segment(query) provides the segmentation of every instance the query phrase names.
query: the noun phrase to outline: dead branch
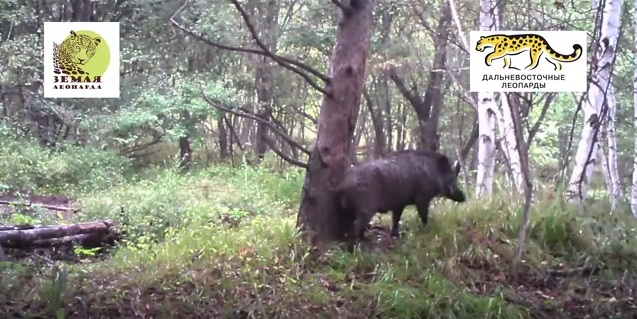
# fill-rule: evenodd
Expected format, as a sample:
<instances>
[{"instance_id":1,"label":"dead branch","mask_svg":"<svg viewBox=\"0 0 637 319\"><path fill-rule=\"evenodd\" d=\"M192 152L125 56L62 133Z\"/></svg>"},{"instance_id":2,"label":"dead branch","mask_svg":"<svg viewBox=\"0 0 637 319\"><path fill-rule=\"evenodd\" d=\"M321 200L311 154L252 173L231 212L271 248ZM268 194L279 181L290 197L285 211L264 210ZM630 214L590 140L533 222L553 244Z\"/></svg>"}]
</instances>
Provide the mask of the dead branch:
<instances>
[{"instance_id":1,"label":"dead branch","mask_svg":"<svg viewBox=\"0 0 637 319\"><path fill-rule=\"evenodd\" d=\"M249 118L256 121L266 124L273 132L282 138L291 145L297 148L309 156L310 151L301 145L285 133L280 130L268 120L265 120L255 115L246 113L245 109L240 108L243 113L235 111L229 108L219 105L223 102L218 101L214 101L207 97L202 88L200 91L202 96L209 104L218 109L240 117Z\"/></svg>"},{"instance_id":2,"label":"dead branch","mask_svg":"<svg viewBox=\"0 0 637 319\"><path fill-rule=\"evenodd\" d=\"M289 163L296 166L306 169L308 169L308 167L307 163L304 163L300 161L290 157L283 153L275 144L270 137L266 136L265 139L266 144L269 146L272 151L284 160Z\"/></svg>"},{"instance_id":3,"label":"dead branch","mask_svg":"<svg viewBox=\"0 0 637 319\"><path fill-rule=\"evenodd\" d=\"M548 271L549 276L571 276L575 275L580 276L587 276L594 275L598 273L602 270L600 267L594 266L585 266L581 267L577 267L572 269L553 269Z\"/></svg>"},{"instance_id":4,"label":"dead branch","mask_svg":"<svg viewBox=\"0 0 637 319\"><path fill-rule=\"evenodd\" d=\"M175 20L176 15L186 7L189 1L190 0L186 0L182 6L178 10L174 12L170 19L171 23L177 28L198 40L203 42L211 46L230 51L256 54L270 58L286 69L290 70L299 75L311 86L326 96L331 96L326 90L321 87L304 72L298 69L300 68L309 72L318 77L325 82L329 84L329 78L301 62L288 58L276 55L269 51L265 52L261 50L225 45L208 39L199 32L195 31L184 26ZM250 23L251 32L255 31L254 30L253 26ZM242 17L245 12L241 7ZM260 46L264 44L259 39ZM241 8L236 4L237 9Z\"/></svg>"},{"instance_id":5,"label":"dead branch","mask_svg":"<svg viewBox=\"0 0 637 319\"><path fill-rule=\"evenodd\" d=\"M273 117L269 118L274 122L271 122L267 119L262 118L252 111L243 107L235 108L243 112L243 114L235 111L235 115L239 116L246 115L242 117L258 120L256 121L264 123L278 135L291 145L291 146L296 148L309 155L309 151L297 142L291 137L286 133L282 130L285 130L280 122Z\"/></svg>"}]
</instances>

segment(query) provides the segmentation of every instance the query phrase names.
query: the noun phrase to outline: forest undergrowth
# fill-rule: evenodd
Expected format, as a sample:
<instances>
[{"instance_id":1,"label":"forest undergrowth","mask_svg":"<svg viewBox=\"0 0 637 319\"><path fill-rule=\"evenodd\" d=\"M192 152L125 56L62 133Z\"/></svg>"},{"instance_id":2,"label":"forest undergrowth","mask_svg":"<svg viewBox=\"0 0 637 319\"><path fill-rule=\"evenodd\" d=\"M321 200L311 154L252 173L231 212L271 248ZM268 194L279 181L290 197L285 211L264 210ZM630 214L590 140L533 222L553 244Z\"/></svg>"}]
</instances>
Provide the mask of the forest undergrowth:
<instances>
[{"instance_id":1,"label":"forest undergrowth","mask_svg":"<svg viewBox=\"0 0 637 319\"><path fill-rule=\"evenodd\" d=\"M491 202L472 200L467 204L457 204L442 200L435 201L429 225L423 228L413 209L408 209L403 218L403 238L387 239L389 215L373 221L377 226L367 235L370 243L351 253L336 248L316 260L293 231L303 175L300 171L273 172L265 166L236 168L219 165L186 173L170 169L154 169L134 178L119 178L112 184L98 183L92 188L70 189L63 195L75 197L83 209L71 221L110 219L116 221L126 237L119 247L106 252L76 250L78 258L61 262L42 252L26 258L0 262L0 318L488 318L628 318L637 315L635 304L637 250L635 221L627 214L610 215L605 204L590 205L584 212L568 208L551 192L539 193L532 209L527 247L519 278L512 278L508 272L517 242L520 206L504 196L497 196ZM44 193L64 188L43 183L44 174L23 171L22 176L33 176L20 182ZM105 164L82 175L95 178L114 171ZM56 164L60 182L66 174L65 170L78 169L61 159ZM0 172L6 177L20 160L0 163ZM31 222L55 222L55 216L21 217ZM15 222L15 216L6 218L1 222ZM77 185L91 184L76 180Z\"/></svg>"}]
</instances>

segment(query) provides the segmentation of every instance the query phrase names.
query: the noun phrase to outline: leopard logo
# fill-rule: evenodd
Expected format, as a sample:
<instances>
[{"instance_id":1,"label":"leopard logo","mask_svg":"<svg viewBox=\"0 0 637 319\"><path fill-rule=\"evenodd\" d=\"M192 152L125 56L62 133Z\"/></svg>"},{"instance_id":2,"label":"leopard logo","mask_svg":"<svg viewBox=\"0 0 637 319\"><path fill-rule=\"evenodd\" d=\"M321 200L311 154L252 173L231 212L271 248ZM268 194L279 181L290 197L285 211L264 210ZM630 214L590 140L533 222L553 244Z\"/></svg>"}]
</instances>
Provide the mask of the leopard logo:
<instances>
[{"instance_id":1,"label":"leopard logo","mask_svg":"<svg viewBox=\"0 0 637 319\"><path fill-rule=\"evenodd\" d=\"M476 50L480 52L484 52L486 48L491 47L495 49L485 57L485 64L490 67L494 59L504 58L504 68L516 68L511 66L510 56L519 54L528 51L531 59L531 63L524 70L533 70L538 66L541 56L544 54L545 59L554 66L554 70L561 70L562 66L559 62L572 62L578 60L581 56L583 51L581 44L573 44L574 51L568 55L559 53L552 49L548 42L544 37L534 34L525 34L511 35L498 34L489 36L481 36L476 46Z\"/></svg>"},{"instance_id":2,"label":"leopard logo","mask_svg":"<svg viewBox=\"0 0 637 319\"><path fill-rule=\"evenodd\" d=\"M89 73L83 70L81 66L84 65L95 55L97 46L103 41L98 37L94 38L88 35L83 34L79 35L72 30L70 32L71 36L65 40L59 45L55 43L53 44L54 66L54 73L58 74L73 75L89 75Z\"/></svg>"}]
</instances>

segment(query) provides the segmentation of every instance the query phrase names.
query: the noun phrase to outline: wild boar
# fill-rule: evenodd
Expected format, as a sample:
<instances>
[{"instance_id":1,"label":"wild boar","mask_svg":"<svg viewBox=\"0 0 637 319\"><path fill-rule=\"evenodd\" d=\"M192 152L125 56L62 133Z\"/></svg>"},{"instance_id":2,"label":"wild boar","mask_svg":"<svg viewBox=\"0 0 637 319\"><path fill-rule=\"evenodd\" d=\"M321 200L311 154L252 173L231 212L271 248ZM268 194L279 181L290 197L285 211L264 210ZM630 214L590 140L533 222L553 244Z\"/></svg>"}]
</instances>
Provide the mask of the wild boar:
<instances>
[{"instance_id":1,"label":"wild boar","mask_svg":"<svg viewBox=\"0 0 637 319\"><path fill-rule=\"evenodd\" d=\"M343 179L334 190L339 198L345 222L353 224L354 237L364 240L364 231L375 214L392 212L392 219L391 236L399 237L399 224L404 208L409 205L415 205L423 225L427 225L430 202L436 197L442 197L450 199L456 202L465 202L465 194L459 188L457 184L457 176L448 157L433 151L405 150L391 153L381 158L348 168Z\"/></svg>"}]
</instances>

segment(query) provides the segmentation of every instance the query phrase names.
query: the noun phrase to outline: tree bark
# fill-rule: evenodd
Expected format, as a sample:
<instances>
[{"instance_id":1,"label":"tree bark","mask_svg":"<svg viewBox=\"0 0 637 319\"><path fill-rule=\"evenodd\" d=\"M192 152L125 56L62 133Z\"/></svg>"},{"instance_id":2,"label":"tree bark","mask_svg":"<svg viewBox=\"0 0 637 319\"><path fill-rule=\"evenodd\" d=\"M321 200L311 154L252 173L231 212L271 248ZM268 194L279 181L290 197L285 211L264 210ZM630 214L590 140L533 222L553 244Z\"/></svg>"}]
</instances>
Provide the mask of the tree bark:
<instances>
[{"instance_id":1,"label":"tree bark","mask_svg":"<svg viewBox=\"0 0 637 319\"><path fill-rule=\"evenodd\" d=\"M574 160L574 166L565 195L567 202L581 202L586 198L589 184L595 164L597 155L599 129L608 108L607 93L610 84L619 33L619 27L621 15L622 0L607 0L605 3L599 44L596 56L597 63L592 75L592 81L589 86L587 98L584 102L584 125Z\"/></svg>"},{"instance_id":2,"label":"tree bark","mask_svg":"<svg viewBox=\"0 0 637 319\"><path fill-rule=\"evenodd\" d=\"M274 85L273 70L271 59L265 56L258 56L258 60L255 75L258 102L259 103L257 116L265 120L269 120L272 114L273 89ZM258 11L265 11L260 13L260 16L264 17L264 21L258 25L260 25L258 29L262 31L262 36L260 37L270 52L276 54L277 31L278 25L277 17L279 7L276 0L268 0L264 9L262 5ZM268 127L265 122L261 121L257 123L256 136L256 144L255 149L257 157L256 162L260 162L263 158L268 149Z\"/></svg>"},{"instance_id":3,"label":"tree bark","mask_svg":"<svg viewBox=\"0 0 637 319\"><path fill-rule=\"evenodd\" d=\"M330 94L324 96L319 115L317 138L313 150L310 155L304 183L301 194L301 202L297 220L297 228L309 236L310 241L315 247L333 240L344 239L346 234L351 230L352 223L347 221L340 215L335 194L331 191L343 177L345 171L350 165L350 150L359 111L362 92L365 80L368 53L372 24L373 0L351 0L343 12L337 28L336 39L331 58L330 80L326 85L326 91Z\"/></svg>"},{"instance_id":4,"label":"tree bark","mask_svg":"<svg viewBox=\"0 0 637 319\"><path fill-rule=\"evenodd\" d=\"M492 193L495 163L495 140L496 120L495 116L497 107L493 92L478 92L478 111L479 129L478 152L478 168L476 186L476 194L478 197L485 196L491 197ZM480 0L480 30L497 30L499 24L497 20L498 14L497 1L493 0Z\"/></svg>"},{"instance_id":5,"label":"tree bark","mask_svg":"<svg viewBox=\"0 0 637 319\"><path fill-rule=\"evenodd\" d=\"M221 159L227 159L230 155L228 145L228 133L224 122L225 114L219 113L217 119L218 140L219 146L219 155Z\"/></svg>"},{"instance_id":6,"label":"tree bark","mask_svg":"<svg viewBox=\"0 0 637 319\"><path fill-rule=\"evenodd\" d=\"M508 162L510 169L511 181L513 192L516 195L521 194L523 185L520 158L517 149L517 145L512 115L513 106L518 110L520 110L520 101L518 97L511 94L501 93L500 117L499 126L502 137L502 147Z\"/></svg>"},{"instance_id":7,"label":"tree bark","mask_svg":"<svg viewBox=\"0 0 637 319\"><path fill-rule=\"evenodd\" d=\"M617 105L614 90L611 83L607 96L608 108L607 116L603 121L604 136L606 140L606 147L607 154L602 160L605 173L608 177L607 185L612 213L616 210L619 200L622 194L621 185L617 164L617 140L615 124L616 120L616 111Z\"/></svg>"},{"instance_id":8,"label":"tree bark","mask_svg":"<svg viewBox=\"0 0 637 319\"><path fill-rule=\"evenodd\" d=\"M71 20L74 22L91 22L95 21L95 16L94 18L93 12L94 2L89 0L71 0L72 14Z\"/></svg>"},{"instance_id":9,"label":"tree bark","mask_svg":"<svg viewBox=\"0 0 637 319\"><path fill-rule=\"evenodd\" d=\"M632 178L631 196L630 199L631 208L633 216L637 217L637 131L636 129L634 135L635 143ZM635 55L634 60L633 93L634 121L634 127L637 127L637 55ZM637 52L637 28L635 28L635 42L634 44L635 52ZM633 20L635 25L637 25L637 11L635 11ZM635 2L637 6L637 0Z\"/></svg>"},{"instance_id":10,"label":"tree bark","mask_svg":"<svg viewBox=\"0 0 637 319\"><path fill-rule=\"evenodd\" d=\"M180 168L186 168L190 165L191 161L192 154L192 150L190 146L190 142L188 136L181 136L179 138L180 160L179 164Z\"/></svg>"}]
</instances>

